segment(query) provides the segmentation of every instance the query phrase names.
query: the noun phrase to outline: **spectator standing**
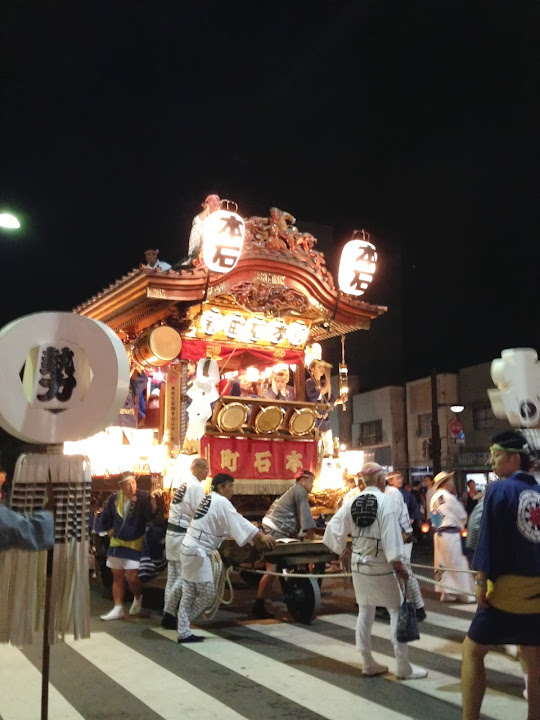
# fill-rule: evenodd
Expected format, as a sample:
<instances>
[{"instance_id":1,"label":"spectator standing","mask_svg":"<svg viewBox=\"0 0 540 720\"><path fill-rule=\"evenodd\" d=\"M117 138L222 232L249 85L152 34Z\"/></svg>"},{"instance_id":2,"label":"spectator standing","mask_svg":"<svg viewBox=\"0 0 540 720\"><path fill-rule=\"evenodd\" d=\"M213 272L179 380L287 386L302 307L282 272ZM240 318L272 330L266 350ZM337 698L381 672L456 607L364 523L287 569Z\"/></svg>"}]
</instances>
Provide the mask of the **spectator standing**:
<instances>
[{"instance_id":1,"label":"spectator standing","mask_svg":"<svg viewBox=\"0 0 540 720\"><path fill-rule=\"evenodd\" d=\"M407 599L414 604L416 612L417 618L420 622L426 618L426 614L419 584L412 572L411 561L414 535L410 517L402 491L403 477L401 472L397 471L388 474L385 492L393 501L400 526L404 545L403 552L403 560L409 576L407 586ZM407 493L411 499L410 493Z\"/></svg>"},{"instance_id":2,"label":"spectator standing","mask_svg":"<svg viewBox=\"0 0 540 720\"><path fill-rule=\"evenodd\" d=\"M456 490L453 480L454 472L440 472L434 479L435 491L431 499L430 516L434 531L434 563L436 567L443 568L441 582L470 591L459 596L461 602L474 603L474 584L471 573L463 572L469 570L467 560L463 553L461 538L461 531L466 527L467 517L465 509L456 496ZM441 602L453 602L459 598L455 595L439 586Z\"/></svg>"},{"instance_id":3,"label":"spectator standing","mask_svg":"<svg viewBox=\"0 0 540 720\"><path fill-rule=\"evenodd\" d=\"M463 720L478 720L486 684L484 658L493 645L514 644L519 646L522 665L527 674L528 696L528 720L540 720L540 487L530 471L534 464L526 439L518 431L506 431L492 437L491 456L492 468L501 480L491 484L486 492L478 542L473 561L473 568L478 571L476 581L476 599L478 607L463 645L462 679L463 709Z\"/></svg>"}]
</instances>

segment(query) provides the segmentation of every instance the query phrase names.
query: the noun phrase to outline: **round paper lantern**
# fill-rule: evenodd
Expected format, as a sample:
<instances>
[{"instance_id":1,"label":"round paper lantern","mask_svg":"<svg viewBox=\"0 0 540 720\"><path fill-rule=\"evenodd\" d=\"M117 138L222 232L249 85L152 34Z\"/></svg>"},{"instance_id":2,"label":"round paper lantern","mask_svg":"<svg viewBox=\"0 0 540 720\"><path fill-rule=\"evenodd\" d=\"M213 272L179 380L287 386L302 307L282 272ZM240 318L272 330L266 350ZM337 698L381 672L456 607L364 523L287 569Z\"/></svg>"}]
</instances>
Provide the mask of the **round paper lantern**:
<instances>
[{"instance_id":1,"label":"round paper lantern","mask_svg":"<svg viewBox=\"0 0 540 720\"><path fill-rule=\"evenodd\" d=\"M338 279L339 287L342 292L356 296L361 296L369 286L372 280L376 269L377 257L377 253L375 247L369 240L369 235L362 230L362 237L356 237L347 243L343 249L340 262Z\"/></svg>"},{"instance_id":2,"label":"round paper lantern","mask_svg":"<svg viewBox=\"0 0 540 720\"><path fill-rule=\"evenodd\" d=\"M245 222L237 213L227 210L218 210L207 217L204 223L203 252L203 261L211 272L225 273L234 268L239 258L243 244L245 229Z\"/></svg>"},{"instance_id":3,"label":"round paper lantern","mask_svg":"<svg viewBox=\"0 0 540 720\"><path fill-rule=\"evenodd\" d=\"M293 346L303 346L307 340L309 335L309 329L303 321L299 320L289 324L287 332L287 338Z\"/></svg>"}]
</instances>

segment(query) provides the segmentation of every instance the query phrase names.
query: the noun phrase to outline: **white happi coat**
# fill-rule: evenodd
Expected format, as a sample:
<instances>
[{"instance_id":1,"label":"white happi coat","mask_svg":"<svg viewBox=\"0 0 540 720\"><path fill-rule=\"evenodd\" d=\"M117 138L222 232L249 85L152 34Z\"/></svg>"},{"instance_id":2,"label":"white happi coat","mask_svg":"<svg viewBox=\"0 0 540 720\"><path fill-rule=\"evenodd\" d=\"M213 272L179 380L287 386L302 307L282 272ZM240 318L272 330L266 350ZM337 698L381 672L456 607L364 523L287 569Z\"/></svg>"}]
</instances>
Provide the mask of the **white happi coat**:
<instances>
[{"instance_id":1,"label":"white happi coat","mask_svg":"<svg viewBox=\"0 0 540 720\"><path fill-rule=\"evenodd\" d=\"M230 501L218 492L212 491L200 504L189 526L181 548L182 568L182 579L196 583L209 582L213 581L210 557L214 550L218 548L226 537L232 537L239 546L243 546L253 538L258 532L258 528L245 518L239 514Z\"/></svg>"},{"instance_id":2,"label":"white happi coat","mask_svg":"<svg viewBox=\"0 0 540 720\"><path fill-rule=\"evenodd\" d=\"M177 487L172 498L169 509L169 526L166 533L165 544L166 560L180 562L181 558L180 550L185 537L185 532L194 516L198 506L204 498L204 491L201 483L195 476L190 476ZM171 528L172 525L184 528L184 532L179 531Z\"/></svg>"},{"instance_id":3,"label":"white happi coat","mask_svg":"<svg viewBox=\"0 0 540 720\"><path fill-rule=\"evenodd\" d=\"M474 596L474 584L473 575L465 572L452 572L452 569L467 571L469 566L462 549L461 537L460 533L440 533L436 530L447 527L463 530L467 522L467 513L463 505L458 498L443 487L435 492L432 497L430 507L430 516L434 527L436 531L434 537L434 567L447 568L451 569L443 572L441 580L444 584L467 591L459 594ZM450 592L441 586L437 586L434 588L442 593Z\"/></svg>"},{"instance_id":4,"label":"white happi coat","mask_svg":"<svg viewBox=\"0 0 540 720\"><path fill-rule=\"evenodd\" d=\"M385 489L385 495L389 496L394 502L399 523L403 532L408 533L412 533L412 528L409 513L402 494L400 490L396 487L388 484Z\"/></svg>"},{"instance_id":5,"label":"white happi coat","mask_svg":"<svg viewBox=\"0 0 540 720\"><path fill-rule=\"evenodd\" d=\"M356 496L349 497L327 525L323 539L324 544L340 556L346 548L348 535L352 538L353 565L362 566L362 573L369 575L385 575L393 572L391 562L404 559L404 551L401 531L393 500L375 487L368 487ZM373 524L362 527L359 510L363 506L374 515Z\"/></svg>"},{"instance_id":6,"label":"white happi coat","mask_svg":"<svg viewBox=\"0 0 540 720\"><path fill-rule=\"evenodd\" d=\"M456 496L443 487L436 491L432 496L429 509L435 529L442 527L456 527L463 531L467 521L467 513L464 506ZM438 518L433 517L438 514Z\"/></svg>"}]
</instances>

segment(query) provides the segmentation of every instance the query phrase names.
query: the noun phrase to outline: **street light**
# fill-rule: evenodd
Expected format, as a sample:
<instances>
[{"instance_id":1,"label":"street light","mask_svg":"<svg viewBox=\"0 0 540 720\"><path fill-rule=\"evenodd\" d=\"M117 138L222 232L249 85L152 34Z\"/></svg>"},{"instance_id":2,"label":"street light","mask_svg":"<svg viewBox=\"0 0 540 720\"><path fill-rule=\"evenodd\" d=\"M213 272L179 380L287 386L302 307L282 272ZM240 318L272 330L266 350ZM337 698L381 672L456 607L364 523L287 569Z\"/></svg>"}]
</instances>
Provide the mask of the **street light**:
<instances>
[{"instance_id":1,"label":"street light","mask_svg":"<svg viewBox=\"0 0 540 720\"><path fill-rule=\"evenodd\" d=\"M2 212L4 213L0 213L0 227L10 230L15 230L20 229L20 223L18 219L12 214L7 212Z\"/></svg>"},{"instance_id":2,"label":"street light","mask_svg":"<svg viewBox=\"0 0 540 720\"><path fill-rule=\"evenodd\" d=\"M464 406L456 404L442 403L438 403L437 380L437 374L434 368L431 374L431 385L432 433L432 455L433 475L436 476L441 470L441 444L440 429L438 419L438 409L441 407L449 407L455 413L459 413L464 410Z\"/></svg>"}]
</instances>

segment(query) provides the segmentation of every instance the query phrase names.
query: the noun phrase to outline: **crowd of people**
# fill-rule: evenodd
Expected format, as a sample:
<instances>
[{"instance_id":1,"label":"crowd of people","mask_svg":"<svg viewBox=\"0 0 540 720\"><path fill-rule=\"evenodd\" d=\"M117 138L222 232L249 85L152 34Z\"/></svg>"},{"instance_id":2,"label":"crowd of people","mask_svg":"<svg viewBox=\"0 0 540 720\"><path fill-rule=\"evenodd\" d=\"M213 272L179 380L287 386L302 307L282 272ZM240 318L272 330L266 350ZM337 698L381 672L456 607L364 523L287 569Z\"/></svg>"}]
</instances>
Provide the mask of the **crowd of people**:
<instances>
[{"instance_id":1,"label":"crowd of people","mask_svg":"<svg viewBox=\"0 0 540 720\"><path fill-rule=\"evenodd\" d=\"M475 537L476 551L471 563L476 575L475 581L462 549L461 532L467 523L466 497L458 498L453 473L442 472L427 481L419 507L426 507L428 492L436 565L441 569L441 601L478 602L478 607L463 646L463 720L478 720L485 686L484 657L493 645L517 644L529 698L530 720L538 719L540 671L540 487L531 472L532 460L524 436L511 430L494 437L492 448L493 470L501 480L492 484L470 510L471 520L483 509ZM390 621L390 635L396 660L395 675L403 679L422 679L428 671L409 662L407 644L397 641L398 612L404 596L414 605L419 621L426 617L422 596L410 566L413 532L410 507L416 516L415 505L407 502L412 492L404 487L401 472L388 473L376 463L367 463L359 474L357 486L351 489L325 528L323 543L340 556L345 556L350 542L352 580L358 609L356 645L363 658L362 675L372 676L388 672L387 666L379 664L372 655L371 631L377 608L386 608ZM299 471L295 485L273 503L258 527L241 516L232 505L234 478L221 472L212 479L211 492L205 496L201 484L208 474L208 463L199 457L191 464L191 477L181 478L170 505L167 538L168 575L162 626L176 630L178 642L198 642L204 639L192 632L191 623L215 598L215 590L209 557L226 537L233 537L240 546L257 539L265 550L273 548L280 538L311 538L316 525L307 501L315 478L311 472ZM130 576L131 560L142 542L142 525L137 526L138 512L148 509L149 499L138 498L133 476L121 478L121 490L108 501L107 523L123 537L111 544L108 561L116 576L120 568L135 597L130 613L140 609L140 589ZM274 617L265 607L271 594L273 574L262 577L252 612L257 619ZM103 620L123 618L122 588L117 580L114 609ZM127 496L139 502L138 511L131 510ZM276 569L270 561L265 568L270 573ZM452 594L444 586L456 587ZM476 489L467 488L467 496Z\"/></svg>"},{"instance_id":2,"label":"crowd of people","mask_svg":"<svg viewBox=\"0 0 540 720\"><path fill-rule=\"evenodd\" d=\"M478 720L486 685L484 659L493 646L516 645L524 673L530 720L540 719L540 486L532 472L535 463L524 435L513 429L494 436L491 447L492 469L498 478L470 509L470 524L474 524L472 565L475 581L461 548L461 530L467 522L467 497L458 498L452 473L441 472L427 483L425 496L431 491L429 506L434 536L435 564L444 571L439 582L461 589L463 597L445 597L447 590L441 586L441 600L475 601L478 606L463 644L462 682L463 720ZM315 476L301 469L294 486L271 506L259 527L239 514L232 504L234 477L221 472L212 478L211 491L205 495L201 484L210 469L203 458L194 459L189 476L179 477L165 523L165 505L153 494L138 490L135 476L128 471L119 476L119 491L109 497L101 516L101 530L110 536L107 564L113 575L113 608L101 618L106 621L123 619L126 586L134 597L129 614L138 614L142 607L141 561L148 528L161 524L168 563L168 575L162 626L176 630L178 643L199 642L205 638L192 633L191 623L214 601L215 589L210 556L230 536L241 546L256 541L265 553L274 548L280 538L309 538L316 526L307 502ZM420 620L424 611L420 590L415 591L408 546L413 530L401 473L386 474L380 465L368 462L361 470L357 487L351 489L325 528L323 543L339 556L346 556L350 545L352 579L358 610L355 644L362 657L362 674L368 677L388 672L388 667L377 662L372 654L371 631L377 607L386 607L390 620L390 636L396 660L395 675L402 679L422 679L428 671L409 662L407 644L397 640L398 611L405 596L414 603ZM53 506L29 516L16 513L0 501L0 551L13 548L40 550L54 546ZM272 575L263 577L252 613L259 618L272 617L265 607L272 583ZM473 488L467 488L466 496L477 495ZM2 487L7 473L0 469Z\"/></svg>"}]
</instances>

